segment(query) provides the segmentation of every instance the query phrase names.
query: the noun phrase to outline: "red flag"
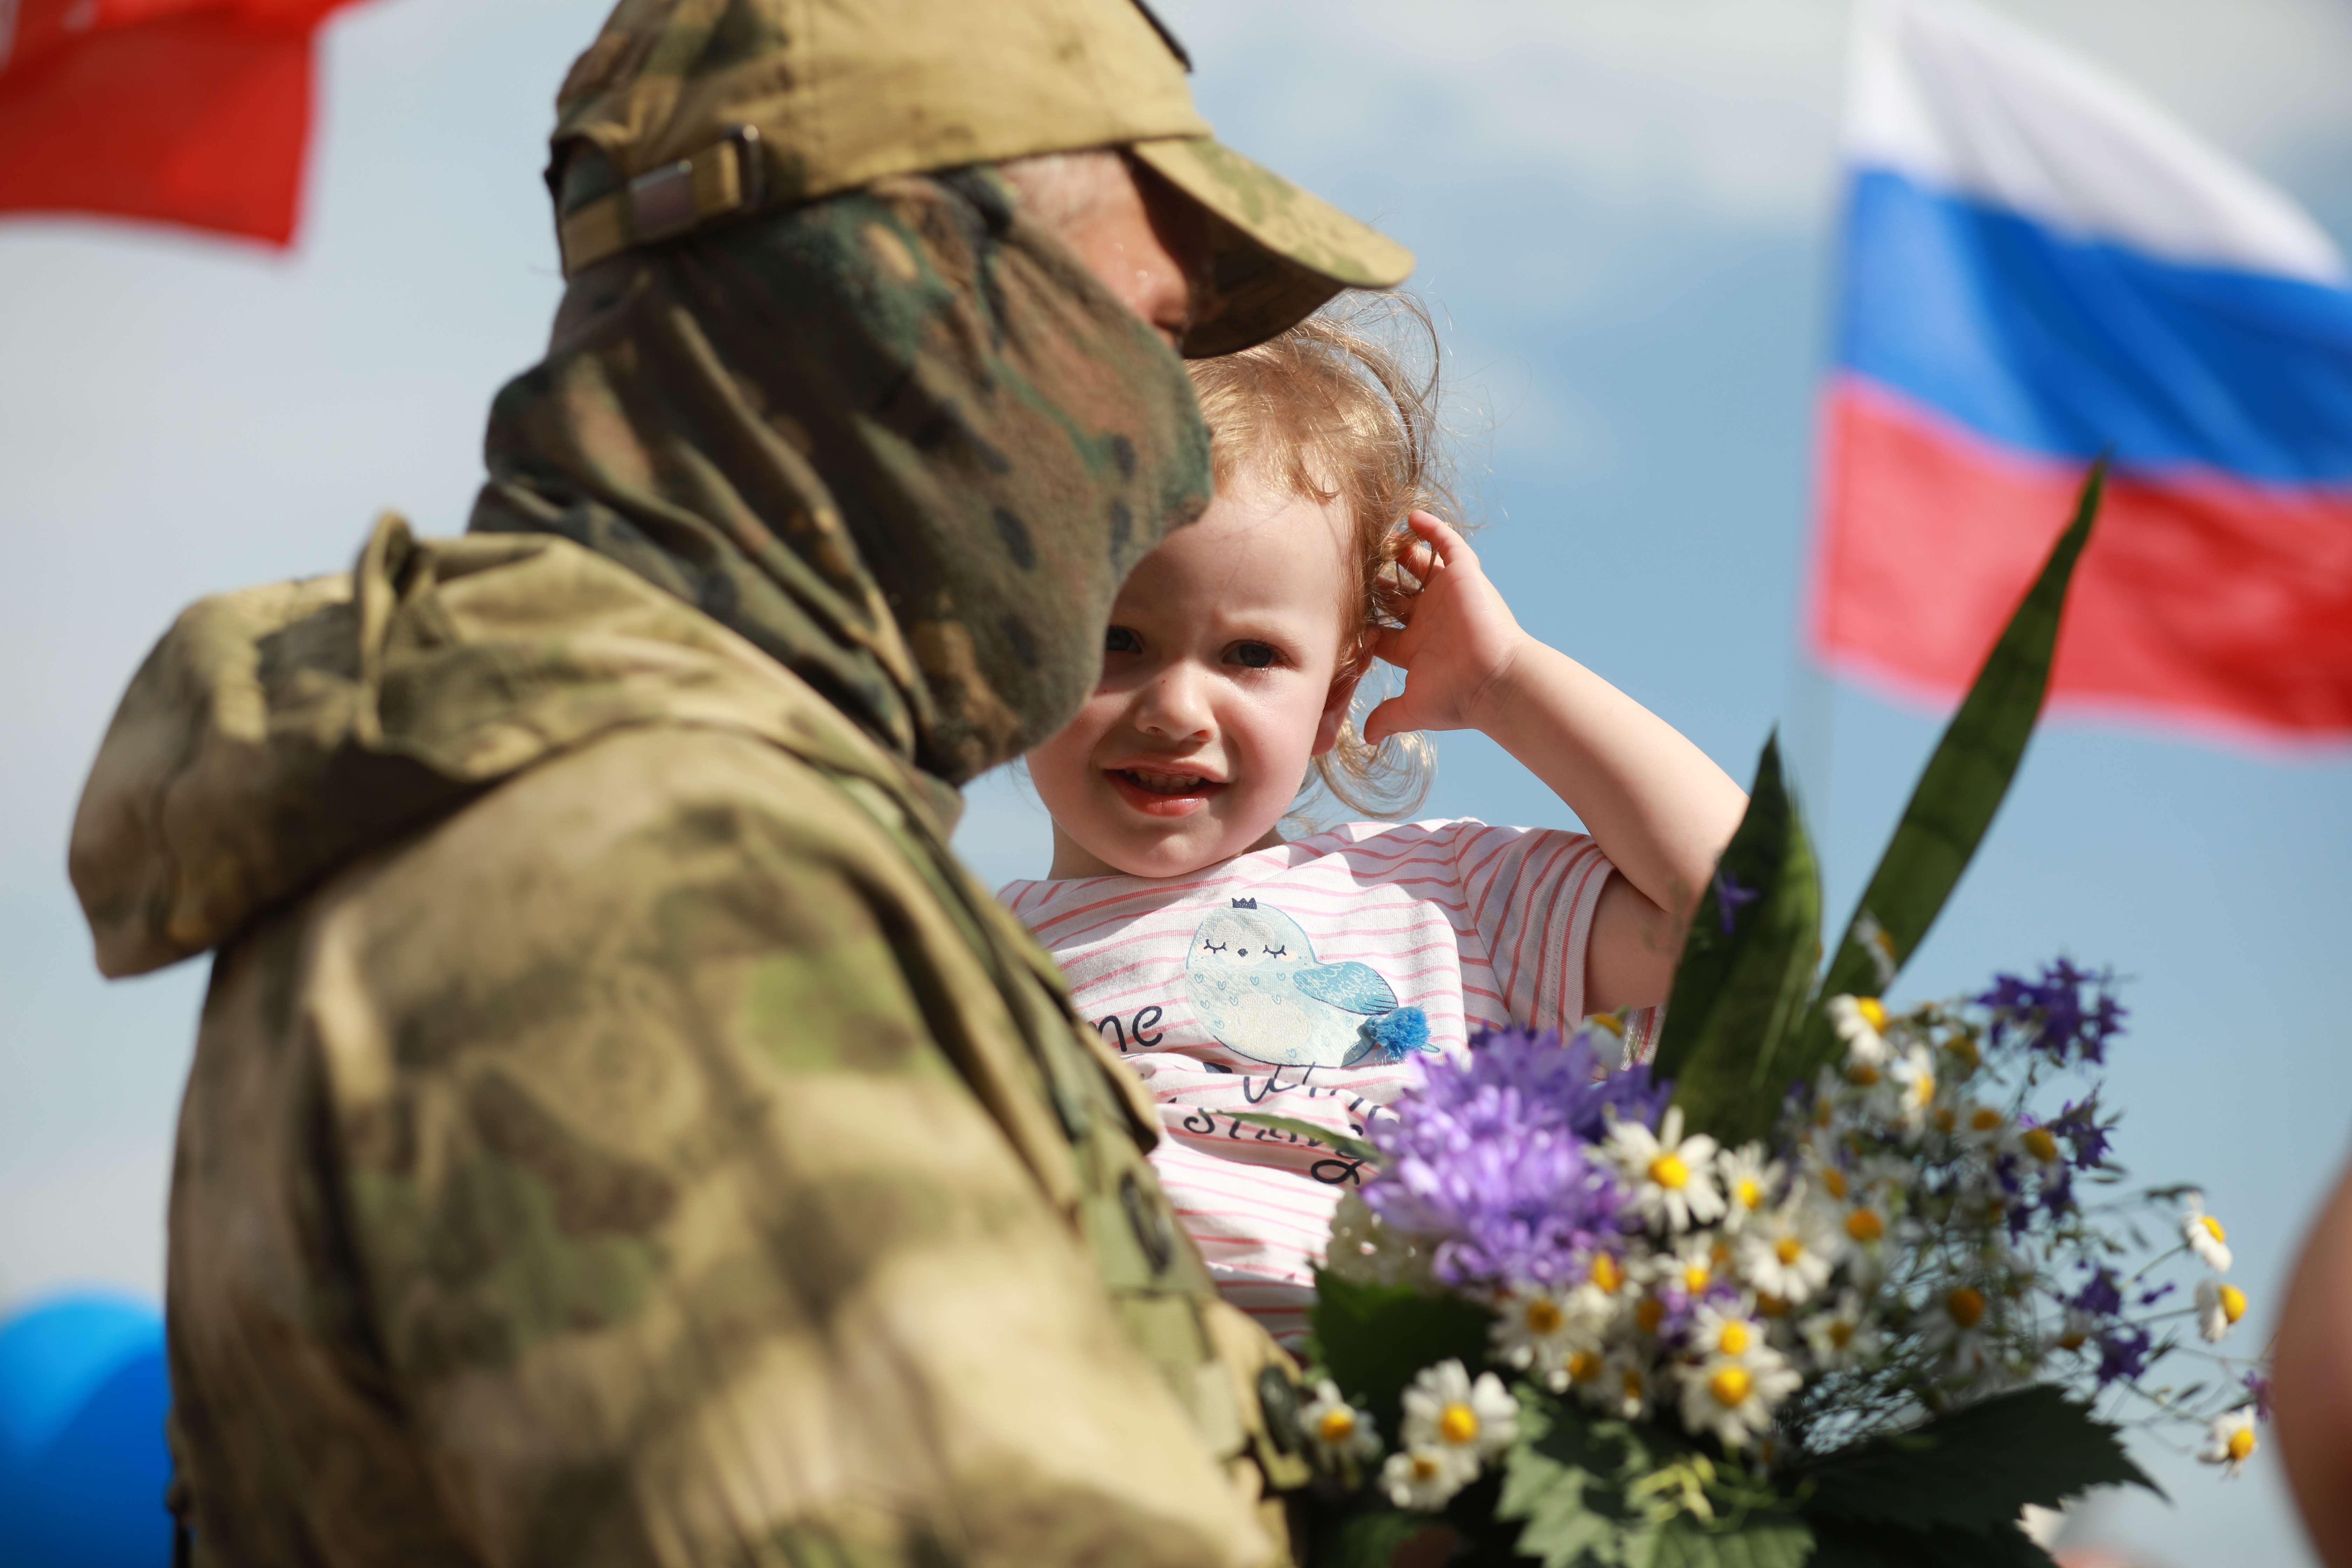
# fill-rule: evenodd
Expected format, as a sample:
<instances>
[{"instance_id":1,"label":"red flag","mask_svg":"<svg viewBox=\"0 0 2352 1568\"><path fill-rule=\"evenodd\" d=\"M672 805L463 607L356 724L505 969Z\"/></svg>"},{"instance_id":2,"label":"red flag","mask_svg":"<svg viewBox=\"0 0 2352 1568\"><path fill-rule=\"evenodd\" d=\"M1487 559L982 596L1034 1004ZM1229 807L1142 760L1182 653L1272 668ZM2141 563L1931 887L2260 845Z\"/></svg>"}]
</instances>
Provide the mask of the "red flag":
<instances>
[{"instance_id":1,"label":"red flag","mask_svg":"<svg viewBox=\"0 0 2352 1568\"><path fill-rule=\"evenodd\" d=\"M0 0L0 212L98 213L173 222L289 244L295 231L312 104L312 39L322 17L351 0Z\"/></svg>"},{"instance_id":2,"label":"red flag","mask_svg":"<svg viewBox=\"0 0 2352 1568\"><path fill-rule=\"evenodd\" d=\"M2331 738L2352 734L2352 497L2259 487L2211 473L2160 483L2119 472L2110 476L2100 519L2075 577L2052 678L2053 705L2157 718L2219 736ZM2021 457L1961 433L1856 379L1846 379L1830 397L1826 488L1815 568L1814 637L1831 663L1912 694L1940 699L1964 690L2064 523L2086 464Z\"/></svg>"}]
</instances>

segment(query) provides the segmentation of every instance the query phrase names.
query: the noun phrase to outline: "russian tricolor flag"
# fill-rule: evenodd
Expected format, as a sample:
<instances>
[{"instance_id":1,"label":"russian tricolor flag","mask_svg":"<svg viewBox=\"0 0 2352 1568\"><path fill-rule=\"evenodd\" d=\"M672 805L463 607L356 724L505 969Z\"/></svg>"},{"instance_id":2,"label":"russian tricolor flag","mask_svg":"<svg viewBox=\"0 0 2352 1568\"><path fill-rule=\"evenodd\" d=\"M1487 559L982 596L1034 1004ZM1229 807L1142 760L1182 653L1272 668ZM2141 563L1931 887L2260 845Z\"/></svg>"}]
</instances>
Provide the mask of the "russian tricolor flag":
<instances>
[{"instance_id":1,"label":"russian tricolor flag","mask_svg":"<svg viewBox=\"0 0 2352 1568\"><path fill-rule=\"evenodd\" d=\"M2106 510L2077 575L2053 686L2053 700L2277 736L2352 735L2352 296L2342 255L2305 213L2112 78L1966 0L1862 0L1850 92L1849 184L1836 374L1828 398L1827 467L1813 584L1813 638L1827 663L1917 692L1962 690L2064 521L2084 468L2103 450L2116 461Z\"/></svg>"}]
</instances>

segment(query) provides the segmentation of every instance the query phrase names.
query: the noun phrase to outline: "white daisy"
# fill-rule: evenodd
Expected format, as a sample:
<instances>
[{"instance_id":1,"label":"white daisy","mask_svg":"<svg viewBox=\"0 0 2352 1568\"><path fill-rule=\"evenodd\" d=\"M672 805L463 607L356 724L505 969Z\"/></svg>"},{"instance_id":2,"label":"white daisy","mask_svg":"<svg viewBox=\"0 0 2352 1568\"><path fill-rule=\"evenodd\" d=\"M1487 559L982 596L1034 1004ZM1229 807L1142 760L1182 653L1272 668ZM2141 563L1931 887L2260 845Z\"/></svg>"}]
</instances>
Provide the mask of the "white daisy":
<instances>
[{"instance_id":1,"label":"white daisy","mask_svg":"<svg viewBox=\"0 0 2352 1568\"><path fill-rule=\"evenodd\" d=\"M2099 1319L2079 1308L2070 1306L2066 1309L2062 1325L2051 1341L2053 1348L2071 1352L2080 1351L2095 1341L2100 1326Z\"/></svg>"},{"instance_id":2,"label":"white daisy","mask_svg":"<svg viewBox=\"0 0 2352 1568\"><path fill-rule=\"evenodd\" d=\"M1854 1182L1842 1162L1841 1150L1833 1139L1824 1137L1806 1140L1800 1147L1803 1161L1802 1194L1807 1201L1822 1202L1840 1206L1855 1194ZM1792 1190L1791 1202L1801 1195Z\"/></svg>"},{"instance_id":3,"label":"white daisy","mask_svg":"<svg viewBox=\"0 0 2352 1568\"><path fill-rule=\"evenodd\" d=\"M1889 1090L1889 1121L1901 1128L1906 1138L1915 1139L1925 1130L1936 1103L1937 1079L1932 1054L1925 1046L1914 1044L1890 1061L1887 1068Z\"/></svg>"},{"instance_id":4,"label":"white daisy","mask_svg":"<svg viewBox=\"0 0 2352 1568\"><path fill-rule=\"evenodd\" d=\"M1379 1456L1382 1447L1371 1415L1348 1403L1332 1381L1326 1379L1318 1384L1314 1399L1300 1410L1299 1422L1317 1459L1327 1468L1339 1469L1369 1462Z\"/></svg>"},{"instance_id":5,"label":"white daisy","mask_svg":"<svg viewBox=\"0 0 2352 1568\"><path fill-rule=\"evenodd\" d=\"M1597 1251L1592 1254L1587 1268L1587 1281L1580 1289L1589 1289L1605 1299L1614 1300L1622 1294L1628 1278L1623 1260L1616 1254L1605 1251Z\"/></svg>"},{"instance_id":6,"label":"white daisy","mask_svg":"<svg viewBox=\"0 0 2352 1568\"><path fill-rule=\"evenodd\" d=\"M2187 1213L2182 1219L2181 1233L2188 1246L2217 1274L2227 1273L2233 1258L2226 1240L2226 1231L2219 1220L2204 1212L2202 1193L2192 1191L2186 1194Z\"/></svg>"},{"instance_id":7,"label":"white daisy","mask_svg":"<svg viewBox=\"0 0 2352 1568\"><path fill-rule=\"evenodd\" d=\"M1955 1107L1955 1123L1952 1133L1956 1141L1970 1149L1987 1151L1998 1149L2007 1142L2011 1124L2001 1111L1991 1106L1970 1100Z\"/></svg>"},{"instance_id":8,"label":"white daisy","mask_svg":"<svg viewBox=\"0 0 2352 1568\"><path fill-rule=\"evenodd\" d=\"M1596 1398L1605 1385L1607 1354L1600 1349L1580 1349L1570 1353L1560 1370L1550 1382L1554 1392L1576 1392L1589 1400Z\"/></svg>"},{"instance_id":9,"label":"white daisy","mask_svg":"<svg viewBox=\"0 0 2352 1568\"><path fill-rule=\"evenodd\" d=\"M1839 995L1830 999L1826 1009L1838 1037L1848 1047L1845 1060L1851 1082L1875 1082L1877 1069L1884 1068L1890 1053L1885 1036L1889 1016L1879 998ZM1867 1078L1854 1076L1854 1069L1872 1069Z\"/></svg>"},{"instance_id":10,"label":"white daisy","mask_svg":"<svg viewBox=\"0 0 2352 1568\"><path fill-rule=\"evenodd\" d=\"M1741 1235L1738 1258L1742 1277L1754 1289L1791 1304L1804 1301L1825 1286L1845 1243L1841 1234L1827 1224L1817 1207L1790 1204L1748 1227Z\"/></svg>"},{"instance_id":11,"label":"white daisy","mask_svg":"<svg viewBox=\"0 0 2352 1568\"><path fill-rule=\"evenodd\" d=\"M1868 1320L1859 1293L1850 1289L1843 1292L1834 1308L1811 1315L1802 1324L1802 1334L1816 1364L1824 1370L1834 1371L1864 1365L1875 1356L1883 1342L1878 1331Z\"/></svg>"},{"instance_id":12,"label":"white daisy","mask_svg":"<svg viewBox=\"0 0 2352 1568\"><path fill-rule=\"evenodd\" d=\"M1699 1306L1694 1315L1687 1343L1688 1353L1704 1358L1753 1362L1760 1358L1778 1356L1768 1345L1764 1327L1744 1310L1709 1303Z\"/></svg>"},{"instance_id":13,"label":"white daisy","mask_svg":"<svg viewBox=\"0 0 2352 1568\"><path fill-rule=\"evenodd\" d=\"M1721 1237L1709 1231L1687 1235L1648 1260L1642 1270L1650 1284L1677 1286L1693 1300L1703 1295L1728 1268L1732 1258Z\"/></svg>"},{"instance_id":14,"label":"white daisy","mask_svg":"<svg viewBox=\"0 0 2352 1568\"><path fill-rule=\"evenodd\" d=\"M2016 1129L2008 1142L2009 1148L2044 1174L2053 1173L2062 1166L2063 1153L2055 1134L2048 1127L2037 1124Z\"/></svg>"},{"instance_id":15,"label":"white daisy","mask_svg":"<svg viewBox=\"0 0 2352 1568\"><path fill-rule=\"evenodd\" d=\"M1917 1158L1892 1153L1874 1153L1862 1156L1855 1161L1850 1176L1859 1196L1883 1198L1907 1192L1922 1173Z\"/></svg>"},{"instance_id":16,"label":"white daisy","mask_svg":"<svg viewBox=\"0 0 2352 1568\"><path fill-rule=\"evenodd\" d=\"M1769 1161L1760 1142L1752 1142L1738 1149L1720 1152L1717 1166L1721 1187L1727 1200L1724 1224L1727 1229L1737 1230L1769 1207L1782 1182L1783 1171L1780 1163Z\"/></svg>"},{"instance_id":17,"label":"white daisy","mask_svg":"<svg viewBox=\"0 0 2352 1568\"><path fill-rule=\"evenodd\" d=\"M1610 1414L1630 1421L1641 1419L1650 1410L1656 1372L1651 1362L1632 1345L1620 1345L1606 1357L1588 1401Z\"/></svg>"},{"instance_id":18,"label":"white daisy","mask_svg":"<svg viewBox=\"0 0 2352 1568\"><path fill-rule=\"evenodd\" d=\"M1898 966L1894 940L1867 908L1857 910L1854 921L1854 936L1858 943L1870 957L1877 983L1882 992L1894 981Z\"/></svg>"},{"instance_id":19,"label":"white daisy","mask_svg":"<svg viewBox=\"0 0 2352 1568\"><path fill-rule=\"evenodd\" d=\"M1489 1331L1497 1352L1509 1365L1538 1373L1555 1392L1563 1390L1570 1379L1570 1362L1579 1352L1598 1354L1601 1334L1614 1308L1608 1299L1588 1286L1561 1294L1533 1286L1510 1293L1497 1304L1497 1319Z\"/></svg>"},{"instance_id":20,"label":"white daisy","mask_svg":"<svg viewBox=\"0 0 2352 1568\"><path fill-rule=\"evenodd\" d=\"M2219 1342L2243 1315L2248 1305L2246 1297L2240 1289L2224 1281L2207 1278L2198 1284L2195 1293L2195 1303L2200 1334L2209 1342Z\"/></svg>"},{"instance_id":21,"label":"white daisy","mask_svg":"<svg viewBox=\"0 0 2352 1568\"><path fill-rule=\"evenodd\" d=\"M1965 1378L1976 1378L1986 1373L1992 1364L1992 1355L1983 1328L1989 1304L1985 1293L1972 1287L1963 1286L1946 1291L1927 1308L1922 1340L1926 1349L1945 1358L1950 1373Z\"/></svg>"},{"instance_id":22,"label":"white daisy","mask_svg":"<svg viewBox=\"0 0 2352 1568\"><path fill-rule=\"evenodd\" d=\"M1712 1355L1677 1369L1682 1384L1680 1410L1684 1425L1692 1434L1714 1434L1727 1449L1736 1449L1770 1428L1773 1409L1801 1385L1802 1379L1776 1351L1761 1344L1760 1334L1743 1355Z\"/></svg>"},{"instance_id":23,"label":"white daisy","mask_svg":"<svg viewBox=\"0 0 2352 1568\"><path fill-rule=\"evenodd\" d=\"M1389 1456L1381 1473L1381 1487L1396 1508L1413 1511L1435 1511L1478 1475L1475 1458L1449 1450L1408 1449Z\"/></svg>"},{"instance_id":24,"label":"white daisy","mask_svg":"<svg viewBox=\"0 0 2352 1568\"><path fill-rule=\"evenodd\" d=\"M2258 1446L2253 1426L2253 1409L2242 1407L2215 1418L2210 1426L2209 1445L2199 1452L2198 1458L2206 1462L2224 1466L2226 1477L2234 1478L2241 1474L2245 1463Z\"/></svg>"},{"instance_id":25,"label":"white daisy","mask_svg":"<svg viewBox=\"0 0 2352 1568\"><path fill-rule=\"evenodd\" d=\"M1474 1474L1479 1462L1503 1452L1517 1437L1518 1405L1492 1373L1484 1373L1473 1383L1460 1361L1453 1358L1423 1370L1402 1394L1403 1417L1401 1436L1406 1449L1455 1452L1469 1456Z\"/></svg>"},{"instance_id":26,"label":"white daisy","mask_svg":"<svg viewBox=\"0 0 2352 1568\"><path fill-rule=\"evenodd\" d=\"M1643 1218L1654 1226L1678 1231L1717 1219L1724 1212L1724 1200L1714 1181L1715 1139L1701 1133L1684 1139L1682 1108L1669 1107L1656 1133L1636 1121L1617 1121L1609 1129L1609 1152Z\"/></svg>"},{"instance_id":27,"label":"white daisy","mask_svg":"<svg viewBox=\"0 0 2352 1568\"><path fill-rule=\"evenodd\" d=\"M1826 1206L1821 1210L1842 1233L1848 1243L1843 1258L1849 1277L1867 1288L1884 1277L1893 1251L1899 1257L1899 1245L1907 1237L1892 1220L1884 1205L1865 1195L1854 1203Z\"/></svg>"}]
</instances>

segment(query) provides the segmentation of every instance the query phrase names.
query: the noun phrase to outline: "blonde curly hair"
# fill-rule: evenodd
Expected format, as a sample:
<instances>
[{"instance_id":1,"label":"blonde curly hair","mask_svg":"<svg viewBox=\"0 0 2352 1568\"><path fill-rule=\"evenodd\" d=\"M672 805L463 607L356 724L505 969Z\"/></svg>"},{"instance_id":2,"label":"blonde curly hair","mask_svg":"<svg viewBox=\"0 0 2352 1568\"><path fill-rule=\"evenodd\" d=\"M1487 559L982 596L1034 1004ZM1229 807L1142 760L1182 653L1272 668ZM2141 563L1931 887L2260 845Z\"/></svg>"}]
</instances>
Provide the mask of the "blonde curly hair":
<instances>
[{"instance_id":1,"label":"blonde curly hair","mask_svg":"<svg viewBox=\"0 0 2352 1568\"><path fill-rule=\"evenodd\" d=\"M1213 434L1215 477L1221 490L1239 473L1321 505L1339 502L1354 523L1355 572L1339 673L1360 677L1374 664L1374 634L1398 623L1397 609L1412 591L1397 566L1412 538L1404 521L1412 510L1457 511L1441 459L1436 333L1426 310L1409 295L1357 295L1248 350L1189 364L1201 405ZM1433 773L1434 750L1424 734L1402 732L1369 744L1353 705L1331 751L1315 760L1314 778L1291 815L1306 816L1317 784L1358 815L1392 818L1407 816L1424 799Z\"/></svg>"}]
</instances>

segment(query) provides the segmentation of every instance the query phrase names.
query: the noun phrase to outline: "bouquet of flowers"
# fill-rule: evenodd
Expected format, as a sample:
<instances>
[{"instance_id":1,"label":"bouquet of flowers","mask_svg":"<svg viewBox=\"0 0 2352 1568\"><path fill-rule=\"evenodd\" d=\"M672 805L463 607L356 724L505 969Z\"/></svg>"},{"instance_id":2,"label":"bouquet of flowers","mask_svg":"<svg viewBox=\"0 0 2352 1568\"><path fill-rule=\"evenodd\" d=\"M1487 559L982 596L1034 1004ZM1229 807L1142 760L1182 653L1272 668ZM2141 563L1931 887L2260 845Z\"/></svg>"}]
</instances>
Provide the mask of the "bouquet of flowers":
<instances>
[{"instance_id":1,"label":"bouquet of flowers","mask_svg":"<svg viewBox=\"0 0 2352 1568\"><path fill-rule=\"evenodd\" d=\"M1442 1062L1344 1153L1380 1171L1339 1209L1313 1320L1311 1394L1286 1421L1318 1476L1318 1562L1376 1564L1436 1521L1457 1533L1457 1560L1635 1568L2049 1563L2016 1521L2103 1483L2153 1485L2123 1451L2120 1420L2206 1425L2205 1457L2235 1470L2251 1451L2259 1374L2159 1385L2158 1366L2225 1335L2244 1311L2221 1225L2186 1187L2125 1194L2094 1075L2125 1016L2109 977L2059 962L2032 977L1999 976L1981 994L1893 1012L1882 1000L1989 826L2038 715L2068 579L2096 511L2102 474L2094 469L2076 513L1948 730L1826 974L1818 976L1820 892L1806 837L1768 742L1746 817L1697 908L1654 1066L1603 1072L1597 1029L1570 1040L1489 1033L1463 1062ZM1255 1118L1328 1143L1328 1131Z\"/></svg>"}]
</instances>

